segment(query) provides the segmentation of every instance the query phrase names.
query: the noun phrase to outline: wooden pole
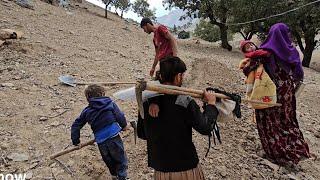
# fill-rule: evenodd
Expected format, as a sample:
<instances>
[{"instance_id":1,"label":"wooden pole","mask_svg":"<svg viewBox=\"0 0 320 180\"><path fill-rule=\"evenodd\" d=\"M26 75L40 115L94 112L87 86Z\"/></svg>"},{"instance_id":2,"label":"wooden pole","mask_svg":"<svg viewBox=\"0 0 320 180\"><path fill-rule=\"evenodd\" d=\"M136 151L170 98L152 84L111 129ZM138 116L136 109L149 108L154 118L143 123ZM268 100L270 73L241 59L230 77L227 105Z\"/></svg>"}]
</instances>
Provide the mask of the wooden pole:
<instances>
[{"instance_id":1,"label":"wooden pole","mask_svg":"<svg viewBox=\"0 0 320 180\"><path fill-rule=\"evenodd\" d=\"M75 82L75 84L80 85L90 85L94 84L105 85L109 85L124 84L136 84L136 82Z\"/></svg>"},{"instance_id":2,"label":"wooden pole","mask_svg":"<svg viewBox=\"0 0 320 180\"><path fill-rule=\"evenodd\" d=\"M50 159L54 159L61 156L66 154L80 149L86 146L94 144L95 140L91 140L89 141L84 143L79 145L80 146L77 146L64 150L54 154L49 157Z\"/></svg>"},{"instance_id":3,"label":"wooden pole","mask_svg":"<svg viewBox=\"0 0 320 180\"><path fill-rule=\"evenodd\" d=\"M192 89L188 88L181 87L168 85L158 84L153 84L147 83L146 91L147 90L154 91L165 94L180 95L189 95L195 98L203 98L203 91L201 90ZM242 99L243 103L244 102L259 104L270 106L281 106L281 104L279 103L271 103L263 102L255 100ZM229 99L231 98L223 94L218 93L214 93L215 96L222 99Z\"/></svg>"}]
</instances>

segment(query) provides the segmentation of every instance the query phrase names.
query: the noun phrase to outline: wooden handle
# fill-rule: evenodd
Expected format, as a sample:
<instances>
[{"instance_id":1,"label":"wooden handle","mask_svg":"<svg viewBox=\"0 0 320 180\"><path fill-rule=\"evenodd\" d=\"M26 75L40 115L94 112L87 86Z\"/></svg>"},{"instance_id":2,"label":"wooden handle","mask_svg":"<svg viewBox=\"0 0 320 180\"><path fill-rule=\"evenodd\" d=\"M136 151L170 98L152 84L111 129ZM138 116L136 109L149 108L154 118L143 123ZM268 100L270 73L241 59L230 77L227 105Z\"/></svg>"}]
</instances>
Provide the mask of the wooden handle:
<instances>
[{"instance_id":1,"label":"wooden handle","mask_svg":"<svg viewBox=\"0 0 320 180\"><path fill-rule=\"evenodd\" d=\"M147 84L146 89L147 90L154 91L162 94L179 95L187 95L191 96L195 98L202 98L202 94L198 94L189 92L181 91L173 89L169 89L161 87L158 87L158 85Z\"/></svg>"},{"instance_id":2,"label":"wooden handle","mask_svg":"<svg viewBox=\"0 0 320 180\"><path fill-rule=\"evenodd\" d=\"M151 83L147 84L147 87L155 89L157 87L161 89L166 89L175 90L177 96L178 94L185 93L182 95L189 95L196 98L202 98L203 96L203 90L199 90L193 89L182 87L174 86L159 84L149 84ZM217 93L213 93L216 97L224 99L229 99L231 98L223 94ZM188 94L189 93L191 94ZM195 95L196 94L198 95Z\"/></svg>"},{"instance_id":3,"label":"wooden handle","mask_svg":"<svg viewBox=\"0 0 320 180\"><path fill-rule=\"evenodd\" d=\"M147 88L145 89L149 90L154 91L165 94L180 95L189 95L195 98L203 98L203 91L201 90L191 89L182 87L174 86L159 84L153 84L147 83ZM270 103L258 101L254 100L242 99L243 102L266 105L271 107L276 106L283 106L279 103ZM214 93L215 96L222 99L229 99L231 98L223 94L218 93Z\"/></svg>"},{"instance_id":4,"label":"wooden handle","mask_svg":"<svg viewBox=\"0 0 320 180\"><path fill-rule=\"evenodd\" d=\"M94 84L105 85L109 85L124 84L136 84L136 82L76 82L77 85L90 85Z\"/></svg>"},{"instance_id":5,"label":"wooden handle","mask_svg":"<svg viewBox=\"0 0 320 180\"><path fill-rule=\"evenodd\" d=\"M89 141L79 145L79 147L73 147L69 149L64 150L54 154L49 157L50 159L54 159L58 157L74 151L77 150L78 150L86 146L94 144L95 140L91 140Z\"/></svg>"}]
</instances>

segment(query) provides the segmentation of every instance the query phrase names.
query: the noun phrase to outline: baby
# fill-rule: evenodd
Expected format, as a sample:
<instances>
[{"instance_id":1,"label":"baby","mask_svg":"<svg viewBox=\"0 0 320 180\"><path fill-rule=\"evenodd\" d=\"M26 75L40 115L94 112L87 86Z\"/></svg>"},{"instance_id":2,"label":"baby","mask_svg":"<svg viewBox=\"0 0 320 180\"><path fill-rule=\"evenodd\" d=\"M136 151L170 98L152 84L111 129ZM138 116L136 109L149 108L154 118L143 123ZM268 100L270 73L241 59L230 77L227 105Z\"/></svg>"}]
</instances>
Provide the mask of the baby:
<instances>
[{"instance_id":1,"label":"baby","mask_svg":"<svg viewBox=\"0 0 320 180\"><path fill-rule=\"evenodd\" d=\"M253 89L253 86L255 78L260 78L261 74L259 74L255 73L255 71L258 67L261 62L261 59L270 56L270 52L260 49L258 49L256 45L252 42L248 40L245 40L240 42L240 50L244 53L245 57L246 58L242 60L239 65L239 69L243 70L244 73L247 77L245 81L246 85L246 94L249 98L251 94Z\"/></svg>"}]
</instances>

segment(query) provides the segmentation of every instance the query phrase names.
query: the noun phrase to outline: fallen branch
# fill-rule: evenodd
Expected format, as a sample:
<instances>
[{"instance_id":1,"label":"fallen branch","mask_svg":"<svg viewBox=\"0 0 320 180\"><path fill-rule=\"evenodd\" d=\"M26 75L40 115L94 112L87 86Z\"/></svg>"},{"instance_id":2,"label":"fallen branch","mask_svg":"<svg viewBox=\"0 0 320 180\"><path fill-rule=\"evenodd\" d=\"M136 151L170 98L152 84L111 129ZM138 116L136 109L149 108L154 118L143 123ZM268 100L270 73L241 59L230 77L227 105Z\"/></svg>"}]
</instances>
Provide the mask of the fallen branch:
<instances>
[{"instance_id":1,"label":"fallen branch","mask_svg":"<svg viewBox=\"0 0 320 180\"><path fill-rule=\"evenodd\" d=\"M58 157L74 151L77 150L78 150L86 146L94 144L95 140L91 140L89 141L84 143L79 145L80 146L73 147L69 149L64 150L54 154L49 157L50 159L54 159Z\"/></svg>"},{"instance_id":2,"label":"fallen branch","mask_svg":"<svg viewBox=\"0 0 320 180\"><path fill-rule=\"evenodd\" d=\"M54 118L62 115L71 109L65 109L64 111L56 115L52 116L47 116L47 118Z\"/></svg>"}]
</instances>

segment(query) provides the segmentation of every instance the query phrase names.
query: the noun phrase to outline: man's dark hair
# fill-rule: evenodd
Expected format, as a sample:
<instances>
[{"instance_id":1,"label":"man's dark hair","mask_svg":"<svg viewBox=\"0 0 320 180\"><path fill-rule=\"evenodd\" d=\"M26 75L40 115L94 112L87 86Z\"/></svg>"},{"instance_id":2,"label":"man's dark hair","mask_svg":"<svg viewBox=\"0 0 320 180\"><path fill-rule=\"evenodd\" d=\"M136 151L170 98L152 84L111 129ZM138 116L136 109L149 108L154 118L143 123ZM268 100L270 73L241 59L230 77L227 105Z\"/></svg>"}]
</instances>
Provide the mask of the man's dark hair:
<instances>
[{"instance_id":1,"label":"man's dark hair","mask_svg":"<svg viewBox=\"0 0 320 180\"><path fill-rule=\"evenodd\" d=\"M187 69L185 63L178 57L169 56L161 60L160 61L160 69L161 81L164 82L168 82L172 83L173 82L176 75L180 73L184 73Z\"/></svg>"},{"instance_id":2,"label":"man's dark hair","mask_svg":"<svg viewBox=\"0 0 320 180\"><path fill-rule=\"evenodd\" d=\"M142 19L140 25L141 28L149 23L149 24L153 25L152 21L149 19L151 18L145 17L143 18Z\"/></svg>"},{"instance_id":3,"label":"man's dark hair","mask_svg":"<svg viewBox=\"0 0 320 180\"><path fill-rule=\"evenodd\" d=\"M90 98L99 97L101 97L105 96L105 89L101 86L94 84L93 85L89 85L85 90L85 95L88 101L89 101Z\"/></svg>"}]
</instances>

